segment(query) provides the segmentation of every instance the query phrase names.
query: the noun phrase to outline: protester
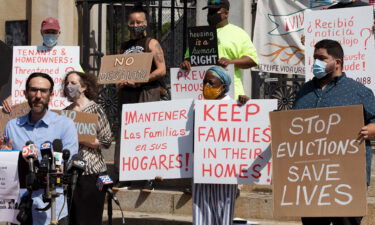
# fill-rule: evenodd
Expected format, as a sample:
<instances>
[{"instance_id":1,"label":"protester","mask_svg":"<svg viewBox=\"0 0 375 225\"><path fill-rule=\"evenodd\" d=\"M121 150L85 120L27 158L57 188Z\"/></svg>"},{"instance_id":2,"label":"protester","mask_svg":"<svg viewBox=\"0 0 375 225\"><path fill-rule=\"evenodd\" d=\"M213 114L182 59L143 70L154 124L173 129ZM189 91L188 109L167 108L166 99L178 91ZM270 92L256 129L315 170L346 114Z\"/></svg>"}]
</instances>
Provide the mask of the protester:
<instances>
[{"instance_id":1,"label":"protester","mask_svg":"<svg viewBox=\"0 0 375 225\"><path fill-rule=\"evenodd\" d=\"M352 79L347 77L343 71L343 63L344 53L342 47L339 42L326 39L318 42L315 46L313 70L314 78L310 81L304 84L301 89L297 94L293 109L302 109L339 106L356 105L363 105L364 109L365 122L366 126L361 129L360 127L353 129L357 129L362 133L362 137L367 139L366 144L366 163L367 185L370 184L372 152L370 143L368 140L372 137L368 131L373 129L375 118L375 98L371 90L360 83ZM329 217L325 218L301 218L304 225L328 224L333 223L333 225L357 225L361 223L362 217L336 217L334 218Z\"/></svg>"},{"instance_id":2,"label":"protester","mask_svg":"<svg viewBox=\"0 0 375 225\"><path fill-rule=\"evenodd\" d=\"M258 61L256 50L252 43L248 34L241 28L232 24L228 23L229 12L230 4L228 0L208 0L208 5L202 9L208 8L207 20L210 26L213 26L217 28L218 49L219 59L217 64L223 67L233 64L235 68L234 87L235 85L235 96L244 95L244 89L242 83L242 76L241 69L247 69L256 66ZM191 65L187 54L180 68L187 70L191 70Z\"/></svg>"},{"instance_id":3,"label":"protester","mask_svg":"<svg viewBox=\"0 0 375 225\"><path fill-rule=\"evenodd\" d=\"M60 29L59 21L57 19L52 17L48 17L43 20L41 24L41 34L43 38L43 45L49 48L52 48L57 45L58 41L58 38L61 32Z\"/></svg>"},{"instance_id":4,"label":"protester","mask_svg":"<svg viewBox=\"0 0 375 225\"><path fill-rule=\"evenodd\" d=\"M106 173L107 169L104 158L101 152L102 148L110 148L112 137L110 126L105 113L101 106L94 102L98 94L97 78L93 75L75 71L71 71L66 76L64 80L64 95L73 103L64 109L69 110L73 110L81 112L92 113L98 115L98 125L96 128L97 137L94 142L90 142L80 141L78 152L86 162L86 168L82 175L78 179L76 188L73 194L71 209L70 211L71 225L101 225L105 198L105 190L100 191L96 185L99 176Z\"/></svg>"},{"instance_id":5,"label":"protester","mask_svg":"<svg viewBox=\"0 0 375 225\"><path fill-rule=\"evenodd\" d=\"M153 55L153 59L149 81L149 82L140 84L132 82L126 81L118 83L117 86L119 94L119 114L121 119L122 106L123 104L147 102L160 101L160 97L161 87L159 79L160 79L166 75L166 68L163 50L158 41L148 36L147 29L148 24L147 17L147 12L140 6L136 6L130 11L128 19L128 27L130 34L130 40L123 43L121 49L121 53L126 54L147 52L151 52ZM119 131L117 134L115 150L115 156L114 158L116 171L119 171L120 145L120 140L121 136ZM142 189L144 191L149 191L153 189L153 182L149 181ZM123 186L121 183L119 186Z\"/></svg>"},{"instance_id":6,"label":"protester","mask_svg":"<svg viewBox=\"0 0 375 225\"><path fill-rule=\"evenodd\" d=\"M56 113L49 111L48 106L50 100L53 94L54 83L52 79L48 74L42 73L32 73L26 81L26 89L24 93L30 107L30 112L23 116L10 120L7 124L4 131L4 137L0 138L0 149L6 150L7 149L21 150L27 141L31 141L39 148L44 142L48 141L52 142L56 139L61 139L64 149L69 149L72 156L78 152L78 140L76 128L72 120L64 116L61 116ZM27 224L31 224L31 218L34 225L50 224L51 220L51 210L43 211L37 211L36 208L42 208L47 207L48 203L43 202L43 197L44 189L38 189L32 193L33 204L31 212L32 216ZM68 221L67 217L68 213L66 205L64 201L64 196L61 194L56 200L56 216L60 215L59 225L67 225ZM21 186L20 195L26 195L28 191ZM63 193L62 188L57 188L57 193ZM38 158L41 159L41 154L38 150ZM27 171L22 172L27 173Z\"/></svg>"},{"instance_id":7,"label":"protester","mask_svg":"<svg viewBox=\"0 0 375 225\"><path fill-rule=\"evenodd\" d=\"M193 225L214 225L218 224L223 225L231 225L233 220L234 206L238 188L238 185L234 184L193 184ZM229 91L231 82L232 82L230 77L224 69L218 66L214 66L208 69L203 80L203 95L205 100L230 100L231 98L227 94ZM250 99L246 95L239 96L239 103L244 104Z\"/></svg>"},{"instance_id":8,"label":"protester","mask_svg":"<svg viewBox=\"0 0 375 225\"><path fill-rule=\"evenodd\" d=\"M41 30L40 30L43 40L43 46L45 46L49 48L52 48L57 45L58 41L58 38L61 32L60 29L59 21L55 18L51 17L48 17L43 20L41 24ZM3 100L2 104L3 106L3 110L8 113L11 112L12 100L12 96L8 96L7 98Z\"/></svg>"}]
</instances>

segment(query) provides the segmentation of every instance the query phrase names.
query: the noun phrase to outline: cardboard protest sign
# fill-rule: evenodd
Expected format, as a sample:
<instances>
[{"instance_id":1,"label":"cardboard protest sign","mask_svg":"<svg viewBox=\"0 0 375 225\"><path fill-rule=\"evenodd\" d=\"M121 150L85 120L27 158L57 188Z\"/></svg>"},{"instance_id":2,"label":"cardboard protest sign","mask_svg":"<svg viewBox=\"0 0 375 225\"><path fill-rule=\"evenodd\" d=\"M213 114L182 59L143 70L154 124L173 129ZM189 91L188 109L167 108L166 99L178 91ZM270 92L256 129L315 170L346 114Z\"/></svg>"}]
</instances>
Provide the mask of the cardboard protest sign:
<instances>
[{"instance_id":1,"label":"cardboard protest sign","mask_svg":"<svg viewBox=\"0 0 375 225\"><path fill-rule=\"evenodd\" d=\"M76 111L72 110L51 110L61 115L63 115L73 120L75 124L77 130L78 136L79 141L94 142L97 135L98 117L98 115L96 114L81 112Z\"/></svg>"},{"instance_id":2,"label":"cardboard protest sign","mask_svg":"<svg viewBox=\"0 0 375 225\"><path fill-rule=\"evenodd\" d=\"M206 71L212 66L201 66L197 67L192 67L190 71L186 71L179 68L170 68L171 90L171 95L172 100L187 99L191 98L200 100L204 99L203 96L203 81ZM232 81L228 95L232 98L235 99L234 92L234 65L229 65L226 69L232 80Z\"/></svg>"},{"instance_id":3,"label":"cardboard protest sign","mask_svg":"<svg viewBox=\"0 0 375 225\"><path fill-rule=\"evenodd\" d=\"M246 104L242 106L235 101L231 100L209 100L204 101L195 101L195 127L194 150L194 183L201 183L242 184L270 184L271 179L271 151L270 147L271 141L271 135L268 116L269 112L277 109L277 100L251 100Z\"/></svg>"},{"instance_id":4,"label":"cardboard protest sign","mask_svg":"<svg viewBox=\"0 0 375 225\"><path fill-rule=\"evenodd\" d=\"M26 114L30 111L30 108L27 102L23 103L12 106L12 110L11 113L4 113L2 109L0 109L0 136L3 136L3 133L6 125L9 120L22 116Z\"/></svg>"},{"instance_id":5,"label":"cardboard protest sign","mask_svg":"<svg viewBox=\"0 0 375 225\"><path fill-rule=\"evenodd\" d=\"M154 102L123 105L121 127L121 140L120 169L120 181L154 179L157 175L167 179L172 178L185 178L192 177L193 149L193 127L194 123L193 112L193 100L187 98L186 100Z\"/></svg>"},{"instance_id":6,"label":"cardboard protest sign","mask_svg":"<svg viewBox=\"0 0 375 225\"><path fill-rule=\"evenodd\" d=\"M66 73L70 71L76 70L80 71L81 69L79 62L80 58L79 46L56 46L51 49L44 46L14 46L13 51L13 60L12 83L12 100L13 104L18 104L26 101L24 94L26 80L31 73L38 72L46 73L52 77L54 84L53 96L49 104L50 108L55 109L62 109L69 105L68 100L63 95L62 90L62 86Z\"/></svg>"},{"instance_id":7,"label":"cardboard protest sign","mask_svg":"<svg viewBox=\"0 0 375 225\"><path fill-rule=\"evenodd\" d=\"M190 61L192 66L215 65L218 59L218 47L217 32L215 27L209 26L199 26L197 27L192 27L188 28L188 39L189 49Z\"/></svg>"},{"instance_id":8,"label":"cardboard protest sign","mask_svg":"<svg viewBox=\"0 0 375 225\"><path fill-rule=\"evenodd\" d=\"M374 39L372 31L373 21L373 9L371 6L361 7L317 11L306 11L305 15L306 57L306 80L313 79L312 66L314 62L314 45L319 41L323 39L330 39L339 41L344 50L344 55L343 70L346 74L348 76L365 85L374 91L375 91L375 66L373 58L375 54L375 50Z\"/></svg>"},{"instance_id":9,"label":"cardboard protest sign","mask_svg":"<svg viewBox=\"0 0 375 225\"><path fill-rule=\"evenodd\" d=\"M122 81L130 81L138 83L143 83L148 82L152 63L153 59L153 53L135 53L133 54L128 54L110 55L102 57L100 72L98 78L98 84L114 84L118 83Z\"/></svg>"},{"instance_id":10,"label":"cardboard protest sign","mask_svg":"<svg viewBox=\"0 0 375 225\"><path fill-rule=\"evenodd\" d=\"M349 217L366 215L366 176L365 145L357 141L358 133L363 124L363 106L346 106L338 107L274 112L270 112L272 136L273 186L274 216L281 217Z\"/></svg>"}]
</instances>

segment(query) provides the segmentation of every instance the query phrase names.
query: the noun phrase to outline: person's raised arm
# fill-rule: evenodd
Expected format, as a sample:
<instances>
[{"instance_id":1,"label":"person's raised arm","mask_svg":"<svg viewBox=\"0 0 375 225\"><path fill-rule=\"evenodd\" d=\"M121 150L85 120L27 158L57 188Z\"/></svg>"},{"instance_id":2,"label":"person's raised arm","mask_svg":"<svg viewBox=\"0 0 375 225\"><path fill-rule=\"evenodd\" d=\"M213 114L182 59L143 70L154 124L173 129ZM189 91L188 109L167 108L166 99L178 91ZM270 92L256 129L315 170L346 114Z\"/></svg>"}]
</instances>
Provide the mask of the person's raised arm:
<instances>
[{"instance_id":1,"label":"person's raised arm","mask_svg":"<svg viewBox=\"0 0 375 225\"><path fill-rule=\"evenodd\" d=\"M10 113L12 110L12 96L8 96L7 98L3 100L2 104L3 108L3 111L6 113Z\"/></svg>"}]
</instances>

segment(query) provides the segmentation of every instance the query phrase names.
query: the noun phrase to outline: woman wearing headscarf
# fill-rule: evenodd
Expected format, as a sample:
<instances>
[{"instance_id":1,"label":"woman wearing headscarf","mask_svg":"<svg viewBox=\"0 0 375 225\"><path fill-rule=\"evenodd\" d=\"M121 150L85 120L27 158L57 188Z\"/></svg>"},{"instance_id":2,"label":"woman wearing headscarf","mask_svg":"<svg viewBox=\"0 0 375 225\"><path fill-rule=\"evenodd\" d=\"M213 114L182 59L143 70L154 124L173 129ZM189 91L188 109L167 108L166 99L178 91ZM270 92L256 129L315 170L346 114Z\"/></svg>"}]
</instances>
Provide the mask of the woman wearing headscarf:
<instances>
[{"instance_id":1,"label":"woman wearing headscarf","mask_svg":"<svg viewBox=\"0 0 375 225\"><path fill-rule=\"evenodd\" d=\"M232 225L234 208L238 185L234 184L193 184L193 225ZM231 78L223 68L218 66L214 66L208 69L203 80L203 95L205 100L230 100L231 98L227 93L229 92L231 83L232 82ZM239 95L239 102L244 105L250 98L244 95Z\"/></svg>"}]
</instances>

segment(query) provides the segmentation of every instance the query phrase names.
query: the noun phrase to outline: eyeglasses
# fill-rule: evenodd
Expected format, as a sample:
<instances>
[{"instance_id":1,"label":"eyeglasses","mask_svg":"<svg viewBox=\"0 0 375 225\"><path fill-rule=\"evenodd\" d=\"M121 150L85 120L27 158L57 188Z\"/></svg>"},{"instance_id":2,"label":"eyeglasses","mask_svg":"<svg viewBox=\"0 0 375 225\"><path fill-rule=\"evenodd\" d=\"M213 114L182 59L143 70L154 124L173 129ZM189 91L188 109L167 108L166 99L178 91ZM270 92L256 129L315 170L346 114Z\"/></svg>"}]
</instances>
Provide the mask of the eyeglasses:
<instances>
[{"instance_id":1,"label":"eyeglasses","mask_svg":"<svg viewBox=\"0 0 375 225\"><path fill-rule=\"evenodd\" d=\"M46 94L50 93L50 89L48 88L41 88L29 87L28 92L30 92L32 94L37 94L38 91L40 91L42 95L48 95Z\"/></svg>"}]
</instances>

